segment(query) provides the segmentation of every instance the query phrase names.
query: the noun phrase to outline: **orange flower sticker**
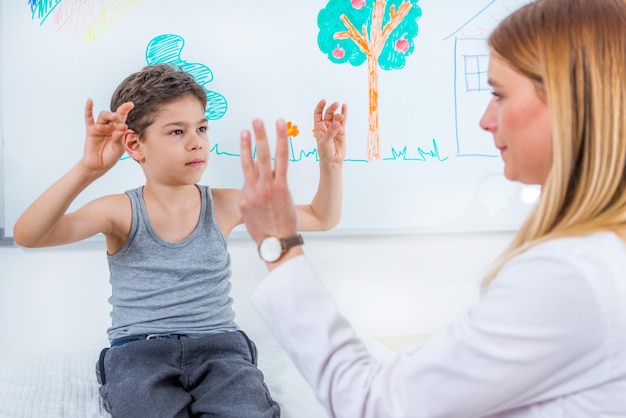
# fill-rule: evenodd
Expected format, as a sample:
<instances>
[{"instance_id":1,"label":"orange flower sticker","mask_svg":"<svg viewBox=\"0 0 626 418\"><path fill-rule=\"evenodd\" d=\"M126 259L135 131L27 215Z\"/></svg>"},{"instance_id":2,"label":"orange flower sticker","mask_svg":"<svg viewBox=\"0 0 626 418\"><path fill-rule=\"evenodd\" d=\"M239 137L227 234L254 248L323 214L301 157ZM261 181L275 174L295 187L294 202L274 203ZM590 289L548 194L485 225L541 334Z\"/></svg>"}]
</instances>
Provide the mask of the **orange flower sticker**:
<instances>
[{"instance_id":1,"label":"orange flower sticker","mask_svg":"<svg viewBox=\"0 0 626 418\"><path fill-rule=\"evenodd\" d=\"M286 125L287 129L288 136L290 137L294 137L298 136L299 132L298 126L293 124L291 121L288 121Z\"/></svg>"}]
</instances>

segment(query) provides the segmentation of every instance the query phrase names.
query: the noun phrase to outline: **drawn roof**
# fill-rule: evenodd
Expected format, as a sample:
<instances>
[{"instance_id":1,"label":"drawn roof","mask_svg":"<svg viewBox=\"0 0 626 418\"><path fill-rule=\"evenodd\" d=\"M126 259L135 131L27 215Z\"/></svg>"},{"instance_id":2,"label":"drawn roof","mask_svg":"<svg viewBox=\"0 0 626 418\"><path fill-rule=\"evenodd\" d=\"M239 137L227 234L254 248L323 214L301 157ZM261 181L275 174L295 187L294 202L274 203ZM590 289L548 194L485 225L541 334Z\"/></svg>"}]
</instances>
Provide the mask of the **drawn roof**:
<instances>
[{"instance_id":1,"label":"drawn roof","mask_svg":"<svg viewBox=\"0 0 626 418\"><path fill-rule=\"evenodd\" d=\"M487 4L458 28L443 39L445 40L451 37L470 38L485 38L496 27L499 22L523 4L529 2L529 0L489 0Z\"/></svg>"}]
</instances>

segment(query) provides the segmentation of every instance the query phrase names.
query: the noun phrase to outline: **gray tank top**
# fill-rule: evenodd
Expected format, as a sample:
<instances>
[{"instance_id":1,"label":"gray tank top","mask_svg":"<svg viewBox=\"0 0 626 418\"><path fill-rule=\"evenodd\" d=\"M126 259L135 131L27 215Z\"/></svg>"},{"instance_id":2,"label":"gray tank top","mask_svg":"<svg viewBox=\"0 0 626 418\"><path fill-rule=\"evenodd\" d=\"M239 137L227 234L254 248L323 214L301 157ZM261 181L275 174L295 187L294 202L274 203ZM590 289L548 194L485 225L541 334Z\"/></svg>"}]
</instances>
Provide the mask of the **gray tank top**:
<instances>
[{"instance_id":1,"label":"gray tank top","mask_svg":"<svg viewBox=\"0 0 626 418\"><path fill-rule=\"evenodd\" d=\"M183 241L174 243L165 241L157 235L150 224L142 194L142 187L127 191L132 207L132 225L127 241L121 250L113 256L108 256L112 294L110 298L112 325L107 331L110 341L133 335L164 333L179 333L195 337L212 333L237 330L230 295L230 259L225 238L215 221L211 191L208 186L198 186L202 197L202 207L198 225L189 237Z\"/></svg>"}]
</instances>

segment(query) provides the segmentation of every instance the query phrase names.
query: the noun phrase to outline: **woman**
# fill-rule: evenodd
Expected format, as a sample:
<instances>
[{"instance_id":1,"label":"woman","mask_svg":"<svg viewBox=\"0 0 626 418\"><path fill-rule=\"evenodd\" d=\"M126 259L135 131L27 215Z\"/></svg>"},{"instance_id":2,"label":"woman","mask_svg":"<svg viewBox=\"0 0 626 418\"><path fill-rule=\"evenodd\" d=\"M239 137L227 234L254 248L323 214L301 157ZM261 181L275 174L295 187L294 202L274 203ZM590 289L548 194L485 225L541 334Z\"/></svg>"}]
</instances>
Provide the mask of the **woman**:
<instances>
[{"instance_id":1,"label":"woman","mask_svg":"<svg viewBox=\"0 0 626 418\"><path fill-rule=\"evenodd\" d=\"M505 164L504 174L510 180L543 186L540 200L484 282L484 294L474 307L432 338L421 348L409 347L381 361L372 357L344 318L305 260L301 245L288 249L278 261L267 264L271 272L256 289L252 300L268 326L293 359L331 416L348 417L626 417L626 41L626 3L622 0L539 0L523 7L501 22L489 38L490 53L489 80L495 93L479 125L492 134ZM280 125L275 169L272 173L264 129L257 122L255 129L258 162L252 162L250 133L242 133L242 162L246 180L240 201L247 229L258 244L268 235L286 237L295 233L294 210L286 183L286 134Z\"/></svg>"}]
</instances>

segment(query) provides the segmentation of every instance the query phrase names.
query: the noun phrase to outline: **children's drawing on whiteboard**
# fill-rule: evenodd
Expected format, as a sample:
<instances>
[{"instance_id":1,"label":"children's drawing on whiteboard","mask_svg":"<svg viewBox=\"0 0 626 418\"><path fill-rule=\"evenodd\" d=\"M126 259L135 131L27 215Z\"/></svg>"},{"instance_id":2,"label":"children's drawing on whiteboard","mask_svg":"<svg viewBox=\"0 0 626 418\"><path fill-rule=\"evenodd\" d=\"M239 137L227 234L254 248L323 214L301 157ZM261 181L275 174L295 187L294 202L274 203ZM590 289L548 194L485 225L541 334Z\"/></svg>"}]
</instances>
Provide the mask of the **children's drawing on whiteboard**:
<instances>
[{"instance_id":1,"label":"children's drawing on whiteboard","mask_svg":"<svg viewBox=\"0 0 626 418\"><path fill-rule=\"evenodd\" d=\"M369 100L369 125L367 143L367 160L381 160L378 118L378 66L385 70L400 69L404 67L407 58L414 50L413 38L418 34L417 20L421 17L421 9L417 4L419 0L350 0L329 0L326 7L319 12L318 17L319 36L318 43L320 50L325 53L330 61L337 64L348 63L356 67L367 61Z\"/></svg>"},{"instance_id":2,"label":"children's drawing on whiteboard","mask_svg":"<svg viewBox=\"0 0 626 418\"><path fill-rule=\"evenodd\" d=\"M103 33L118 22L122 18L144 0L28 0L31 11L31 19L38 20L41 26L50 19L58 31L65 31L73 38L82 37L83 43L92 44Z\"/></svg>"},{"instance_id":3,"label":"children's drawing on whiteboard","mask_svg":"<svg viewBox=\"0 0 626 418\"><path fill-rule=\"evenodd\" d=\"M449 107L442 113L450 118L443 133L438 127L432 132L420 131L419 145L407 144L405 135L393 137L387 133L393 129L394 123L387 123L388 113L395 110L386 106L387 96L379 98L379 75L383 84L386 76L400 86L422 78L419 66L406 65L409 59L419 61L420 52L430 33L417 26L424 18L435 19L435 14L423 17L419 0L327 0L308 12L308 16L317 16L312 55L321 50L327 58L326 65L349 63L367 70L367 78L363 75L363 94L368 89L368 99L363 98L364 116L361 123L366 142L363 156L345 158L347 163L365 163L381 160L386 162L449 163L452 158L470 156L496 158L498 153L488 135L478 131L476 124L490 99L491 89L486 80L488 57L486 37L502 19L528 0L475 0L482 5L457 20L452 27L445 29L438 38L449 52L448 58L455 56L446 67L451 70L454 65L454 80L451 84L446 103ZM57 32L66 32L76 39L97 47L96 38L114 25L126 26L122 18L142 2L145 7L155 7L154 3L137 0L28 0L24 5L24 12L30 11L33 20L56 28ZM145 50L146 64L168 63L181 67L194 76L207 93L208 101L206 116L208 120L221 120L230 109L225 96L211 89L214 76L228 77L227 71L223 70L224 61L207 65L202 57L192 57L187 50L183 51L187 42L198 42L194 39L168 33L153 37L147 44L143 40L138 47ZM297 126L301 121L293 120L294 134L289 136L292 162L317 160L317 150L306 134L298 136ZM210 151L217 156L239 158L238 150L217 138ZM401 97L409 91L391 87L388 95ZM387 76L380 70L404 70ZM379 130L379 113L384 126ZM420 44L417 37L420 29Z\"/></svg>"},{"instance_id":4,"label":"children's drawing on whiteboard","mask_svg":"<svg viewBox=\"0 0 626 418\"><path fill-rule=\"evenodd\" d=\"M217 120L224 116L228 108L228 104L226 98L220 94L209 89L205 86L212 81L214 77L210 68L205 64L187 61L181 57L185 42L181 36L173 34L163 34L153 38L148 44L146 51L146 61L148 65L163 63L168 63L182 68L194 77L207 93L207 108L206 115L208 120ZM417 156L410 157L406 146L399 152L392 148L392 156L382 160L427 161L434 161L443 162L449 157L442 157L439 152L436 140L432 138L432 149L417 148ZM317 149L313 145L312 149L305 149L301 146L295 147L294 140L299 134L298 126L293 121L287 121L290 151L290 161L295 163L307 159L319 160ZM217 155L231 157L241 157L238 153L220 150L218 142L212 146L210 151ZM346 162L368 162L368 160L345 159ZM124 159L128 158L125 154Z\"/></svg>"},{"instance_id":5,"label":"children's drawing on whiteboard","mask_svg":"<svg viewBox=\"0 0 626 418\"><path fill-rule=\"evenodd\" d=\"M153 65L162 63L166 63L181 68L186 72L192 75L196 80L204 89L207 94L207 110L204 112L208 120L214 120L221 119L225 114L228 107L227 102L224 96L205 87L214 79L213 73L209 67L202 63L190 62L181 58L181 54L184 47L185 41L181 36L173 34L163 34L152 39L149 43L146 49L146 61L148 65Z\"/></svg>"},{"instance_id":6,"label":"children's drawing on whiteboard","mask_svg":"<svg viewBox=\"0 0 626 418\"><path fill-rule=\"evenodd\" d=\"M475 134L475 126L471 125L475 121L479 120L491 96L492 90L487 81L487 73L489 52L486 39L489 34L502 19L520 6L520 0L492 0L471 17L452 33L444 38L444 41L454 40L455 76L454 84L456 141L457 156L499 157L499 153L486 132L481 136Z\"/></svg>"}]
</instances>

